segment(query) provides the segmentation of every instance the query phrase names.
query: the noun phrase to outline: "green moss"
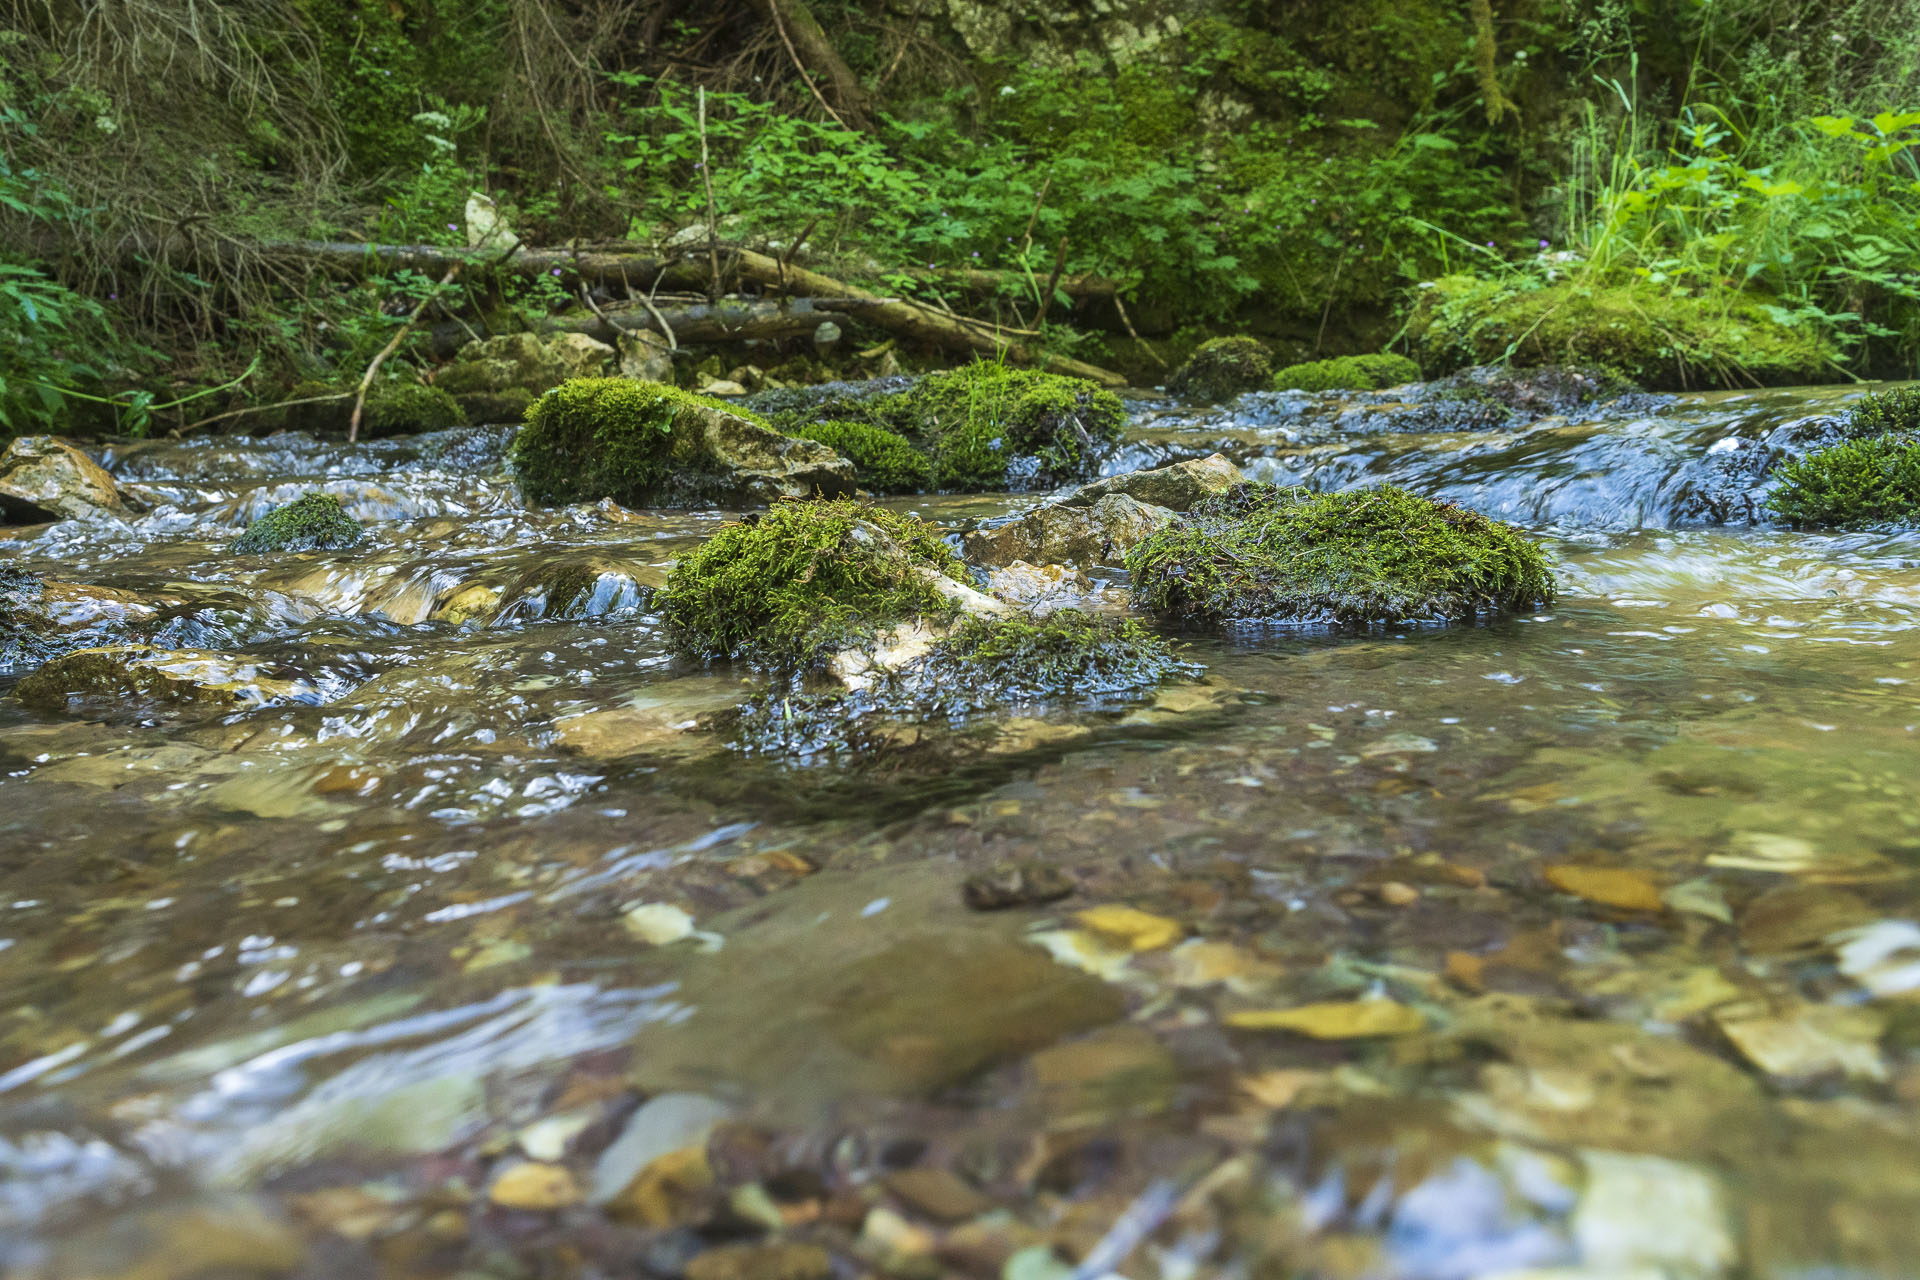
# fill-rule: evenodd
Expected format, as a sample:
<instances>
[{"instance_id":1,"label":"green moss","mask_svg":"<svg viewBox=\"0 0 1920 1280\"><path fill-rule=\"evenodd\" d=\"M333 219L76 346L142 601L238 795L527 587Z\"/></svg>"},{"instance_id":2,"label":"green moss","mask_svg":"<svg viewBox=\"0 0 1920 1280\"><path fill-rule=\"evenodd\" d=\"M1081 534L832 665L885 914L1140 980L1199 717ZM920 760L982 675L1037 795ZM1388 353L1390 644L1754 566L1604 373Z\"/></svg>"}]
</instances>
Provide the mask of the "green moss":
<instances>
[{"instance_id":1,"label":"green moss","mask_svg":"<svg viewBox=\"0 0 1920 1280\"><path fill-rule=\"evenodd\" d=\"M926 492L932 485L933 465L906 438L894 432L862 422L845 420L829 420L795 427L791 433L827 445L854 463L859 483L875 493L905 494Z\"/></svg>"},{"instance_id":2,"label":"green moss","mask_svg":"<svg viewBox=\"0 0 1920 1280\"><path fill-rule=\"evenodd\" d=\"M523 491L530 501L552 504L611 499L628 506L643 505L676 464L695 462L689 432L676 433L676 424L688 408L716 409L765 426L764 420L738 407L661 384L618 378L571 379L536 400L509 451L509 461Z\"/></svg>"},{"instance_id":3,"label":"green moss","mask_svg":"<svg viewBox=\"0 0 1920 1280\"><path fill-rule=\"evenodd\" d=\"M1179 658L1167 642L1133 620L1061 610L1046 616L966 617L922 659L859 692L809 693L786 686L758 694L744 705L736 725L735 745L747 751L802 755L886 749L901 742L920 742L918 733L900 738L890 731L905 723L950 720L1040 703L1105 705L1142 695L1170 678L1195 673L1199 668Z\"/></svg>"},{"instance_id":4,"label":"green moss","mask_svg":"<svg viewBox=\"0 0 1920 1280\"><path fill-rule=\"evenodd\" d=\"M1920 520L1920 441L1889 433L1869 438L1848 440L1783 464L1776 473L1780 483L1767 500L1773 513L1789 523L1851 527L1883 523L1913 523Z\"/></svg>"},{"instance_id":5,"label":"green moss","mask_svg":"<svg viewBox=\"0 0 1920 1280\"><path fill-rule=\"evenodd\" d=\"M1245 392L1266 388L1272 373L1272 356L1263 344L1249 337L1223 337L1204 342L1169 380L1167 390L1174 395L1206 401L1224 400Z\"/></svg>"},{"instance_id":6,"label":"green moss","mask_svg":"<svg viewBox=\"0 0 1920 1280\"><path fill-rule=\"evenodd\" d=\"M738 658L787 674L806 668L823 655L869 639L878 631L919 616L949 618L954 607L928 578L930 574L966 582L965 568L933 527L908 516L847 500L779 502L759 518L726 526L672 569L660 598L668 639L678 652L704 660Z\"/></svg>"},{"instance_id":7,"label":"green moss","mask_svg":"<svg viewBox=\"0 0 1920 1280\"><path fill-rule=\"evenodd\" d=\"M1085 380L979 361L962 369L930 375L905 393L875 402L870 412L921 443L934 463L936 484L941 490L975 491L1023 487L1047 487L1094 475L1102 448L1119 440L1128 418L1119 397ZM1030 475L1013 467L1017 459L1037 459L1037 467Z\"/></svg>"},{"instance_id":8,"label":"green moss","mask_svg":"<svg viewBox=\"0 0 1920 1280\"><path fill-rule=\"evenodd\" d=\"M462 393L453 397L469 422L484 424L502 424L523 422L535 400L534 394L525 387L511 387L497 392L481 391Z\"/></svg>"},{"instance_id":9,"label":"green moss","mask_svg":"<svg viewBox=\"0 0 1920 1280\"><path fill-rule=\"evenodd\" d=\"M1850 408L1847 417L1847 435L1856 438L1893 433L1920 437L1920 387L1905 387L1886 391L1869 393Z\"/></svg>"},{"instance_id":10,"label":"green moss","mask_svg":"<svg viewBox=\"0 0 1920 1280\"><path fill-rule=\"evenodd\" d=\"M1131 550L1127 557L1138 599L1159 614L1208 622L1256 620L1353 625L1464 619L1491 609L1528 607L1553 598L1554 583L1544 553L1511 526L1392 487L1327 494L1250 484L1208 499Z\"/></svg>"},{"instance_id":11,"label":"green moss","mask_svg":"<svg viewBox=\"0 0 1920 1280\"><path fill-rule=\"evenodd\" d=\"M1570 282L1523 288L1467 276L1449 276L1423 288L1406 331L1426 367L1446 369L1508 361L1524 366L1562 365L1610 367L1641 386L1666 390L1705 386L1781 385L1818 380L1835 367L1838 353L1830 339L1809 327L1781 324L1767 298L1745 293L1681 297L1649 285L1588 286Z\"/></svg>"},{"instance_id":12,"label":"green moss","mask_svg":"<svg viewBox=\"0 0 1920 1280\"><path fill-rule=\"evenodd\" d=\"M447 392L437 387L414 382L392 382L374 388L368 396L364 408L361 434L369 438L437 431L467 424L467 415Z\"/></svg>"},{"instance_id":13,"label":"green moss","mask_svg":"<svg viewBox=\"0 0 1920 1280\"><path fill-rule=\"evenodd\" d=\"M1417 381L1422 374L1419 365L1407 357L1390 353L1341 357L1292 365L1282 369L1273 375L1270 386L1277 391L1294 390L1311 392L1334 391L1370 391Z\"/></svg>"},{"instance_id":14,"label":"green moss","mask_svg":"<svg viewBox=\"0 0 1920 1280\"><path fill-rule=\"evenodd\" d=\"M253 522L231 547L236 554L344 549L356 545L364 535L361 525L346 514L337 498L328 493L307 493L289 504L276 508Z\"/></svg>"}]
</instances>

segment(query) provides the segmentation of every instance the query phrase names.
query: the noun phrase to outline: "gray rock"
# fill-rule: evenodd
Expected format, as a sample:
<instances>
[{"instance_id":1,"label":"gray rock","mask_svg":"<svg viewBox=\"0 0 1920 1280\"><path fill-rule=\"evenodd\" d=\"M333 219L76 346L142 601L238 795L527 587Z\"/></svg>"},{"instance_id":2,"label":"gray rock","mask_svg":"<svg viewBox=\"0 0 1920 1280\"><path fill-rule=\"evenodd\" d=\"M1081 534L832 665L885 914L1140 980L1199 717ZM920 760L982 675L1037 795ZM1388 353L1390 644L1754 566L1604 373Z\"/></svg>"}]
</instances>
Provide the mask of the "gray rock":
<instances>
[{"instance_id":1,"label":"gray rock","mask_svg":"<svg viewBox=\"0 0 1920 1280\"><path fill-rule=\"evenodd\" d=\"M525 332L500 335L466 344L452 363L435 375L434 385L456 397L485 393L497 395L520 387L535 395L572 378L603 376L615 353L615 349L584 334L565 333L544 337Z\"/></svg>"},{"instance_id":2,"label":"gray rock","mask_svg":"<svg viewBox=\"0 0 1920 1280\"><path fill-rule=\"evenodd\" d=\"M647 329L620 333L617 342L619 371L622 376L647 381L672 384L674 380L670 346L665 338Z\"/></svg>"},{"instance_id":3,"label":"gray rock","mask_svg":"<svg viewBox=\"0 0 1920 1280\"><path fill-rule=\"evenodd\" d=\"M666 488L686 488L691 496L703 496L718 500L771 501L775 499L851 495L857 487L853 465L826 445L785 435L725 410L697 404L681 409L674 420L675 452L699 458L698 475L669 481Z\"/></svg>"},{"instance_id":4,"label":"gray rock","mask_svg":"<svg viewBox=\"0 0 1920 1280\"><path fill-rule=\"evenodd\" d=\"M1090 506L1111 494L1123 494L1144 503L1180 512L1189 510L1202 499L1225 491L1246 481L1246 476L1223 455L1216 453L1204 459L1186 461L1163 468L1109 477L1085 486L1063 500L1062 506Z\"/></svg>"},{"instance_id":5,"label":"gray rock","mask_svg":"<svg viewBox=\"0 0 1920 1280\"><path fill-rule=\"evenodd\" d=\"M1144 503L1122 493L1110 493L1085 506L1055 505L1041 508L1011 523L967 534L963 545L968 558L991 567L1006 567L1019 560L1030 564L1121 565L1127 550L1173 520L1175 514L1167 508Z\"/></svg>"},{"instance_id":6,"label":"gray rock","mask_svg":"<svg viewBox=\"0 0 1920 1280\"><path fill-rule=\"evenodd\" d=\"M0 524L35 524L67 518L84 518L99 514L126 516L129 504L110 475L77 447L56 437L42 435L17 437L0 457Z\"/></svg>"},{"instance_id":7,"label":"gray rock","mask_svg":"<svg viewBox=\"0 0 1920 1280\"><path fill-rule=\"evenodd\" d=\"M618 1139L601 1155L594 1172L590 1201L595 1204L605 1204L616 1198L656 1159L688 1147L705 1144L713 1129L730 1117L731 1109L714 1099L695 1093L667 1092L650 1099L631 1116Z\"/></svg>"}]
</instances>

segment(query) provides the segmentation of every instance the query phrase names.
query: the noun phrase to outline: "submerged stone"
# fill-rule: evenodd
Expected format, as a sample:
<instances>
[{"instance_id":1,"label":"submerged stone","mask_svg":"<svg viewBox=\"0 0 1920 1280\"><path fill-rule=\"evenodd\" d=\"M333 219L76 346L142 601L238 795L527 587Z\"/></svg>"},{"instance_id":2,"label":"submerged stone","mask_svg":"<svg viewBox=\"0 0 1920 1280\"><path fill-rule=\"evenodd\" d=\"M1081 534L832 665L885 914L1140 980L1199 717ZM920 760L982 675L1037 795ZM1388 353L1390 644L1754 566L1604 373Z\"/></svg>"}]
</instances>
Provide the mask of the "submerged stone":
<instances>
[{"instance_id":1,"label":"submerged stone","mask_svg":"<svg viewBox=\"0 0 1920 1280\"><path fill-rule=\"evenodd\" d=\"M76 702L138 708L157 704L236 708L292 702L319 703L320 690L305 678L254 657L190 649L164 649L145 646L119 646L79 650L56 658L20 681L15 691L23 705L60 712Z\"/></svg>"},{"instance_id":2,"label":"submerged stone","mask_svg":"<svg viewBox=\"0 0 1920 1280\"><path fill-rule=\"evenodd\" d=\"M1272 357L1265 345L1250 337L1236 336L1219 338L1204 342L1168 381L1167 390L1173 395L1205 401L1224 400L1248 391L1265 389L1272 375Z\"/></svg>"},{"instance_id":3,"label":"submerged stone","mask_svg":"<svg viewBox=\"0 0 1920 1280\"><path fill-rule=\"evenodd\" d=\"M569 381L537 401L510 449L510 465L530 501L553 505L610 498L627 507L844 495L854 490L854 467L825 445L780 434L756 416L720 402L663 385L613 378L586 378Z\"/></svg>"},{"instance_id":4,"label":"submerged stone","mask_svg":"<svg viewBox=\"0 0 1920 1280\"><path fill-rule=\"evenodd\" d=\"M127 639L159 615L159 604L114 588L47 580L10 566L0 565L0 673L38 665L61 653Z\"/></svg>"},{"instance_id":5,"label":"submerged stone","mask_svg":"<svg viewBox=\"0 0 1920 1280\"><path fill-rule=\"evenodd\" d=\"M1329 494L1251 484L1201 504L1130 551L1127 561L1139 601L1163 616L1210 622L1254 621L1354 625L1465 620L1490 610L1527 608L1554 598L1554 582L1542 550L1509 525L1390 486Z\"/></svg>"},{"instance_id":6,"label":"submerged stone","mask_svg":"<svg viewBox=\"0 0 1920 1280\"><path fill-rule=\"evenodd\" d=\"M1407 357L1391 353L1339 357L1287 366L1273 374L1270 385L1276 391L1295 390L1311 392L1376 390L1418 381L1422 374L1419 365Z\"/></svg>"},{"instance_id":7,"label":"submerged stone","mask_svg":"<svg viewBox=\"0 0 1920 1280\"><path fill-rule=\"evenodd\" d=\"M256 519L233 545L232 550L238 554L346 549L357 545L365 535L361 525L346 514L338 498L329 493L311 492Z\"/></svg>"},{"instance_id":8,"label":"submerged stone","mask_svg":"<svg viewBox=\"0 0 1920 1280\"><path fill-rule=\"evenodd\" d=\"M0 457L0 524L32 524L101 514L126 516L129 505L112 477L80 449L57 437L41 435L15 438Z\"/></svg>"},{"instance_id":9,"label":"submerged stone","mask_svg":"<svg viewBox=\"0 0 1920 1280\"><path fill-rule=\"evenodd\" d=\"M1121 493L1108 493L1089 505L1057 505L1044 507L1007 524L967 534L964 544L968 558L989 566L1004 567L1021 560L1031 564L1123 565L1128 550L1173 520L1174 512L1147 504Z\"/></svg>"}]
</instances>

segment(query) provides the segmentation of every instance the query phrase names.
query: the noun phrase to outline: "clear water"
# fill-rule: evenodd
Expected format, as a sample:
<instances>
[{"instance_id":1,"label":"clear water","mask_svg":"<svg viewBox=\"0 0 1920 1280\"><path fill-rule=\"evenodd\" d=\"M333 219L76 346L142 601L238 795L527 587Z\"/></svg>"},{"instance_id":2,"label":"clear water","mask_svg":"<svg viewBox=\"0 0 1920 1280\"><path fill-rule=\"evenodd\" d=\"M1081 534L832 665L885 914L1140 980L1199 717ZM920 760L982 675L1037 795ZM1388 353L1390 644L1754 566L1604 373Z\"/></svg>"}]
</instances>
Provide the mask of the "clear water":
<instances>
[{"instance_id":1,"label":"clear water","mask_svg":"<svg viewBox=\"0 0 1920 1280\"><path fill-rule=\"evenodd\" d=\"M727 514L522 509L499 469L498 431L346 450L295 439L117 448L106 462L156 504L130 526L65 523L0 545L26 567L164 603L166 642L262 657L308 679L307 701L217 714L123 706L55 717L0 698L0 1263L38 1275L194 1275L187 1263L362 1274L561 1274L557 1238L585 1274L616 1274L652 1234L579 1207L563 1218L489 1210L481 1193L527 1127L591 1098L598 1118L561 1157L585 1180L630 1105L662 1088L718 1097L804 1165L858 1185L906 1138L951 1154L1044 1241L1075 1202L1106 1226L1141 1193L1211 1179L1122 1270L1135 1280L1262 1266L1277 1274L1452 1278L1561 1266L1570 1275L1901 1276L1920 1269L1920 929L1920 774L1920 534L1794 534L1753 522L1770 457L1815 436L1851 390L1697 396L1645 412L1449 433L1407 431L1375 405L1259 395L1213 413L1145 411L1111 471L1222 449L1257 477L1329 487L1392 481L1527 525L1554 548L1564 592L1550 611L1477 626L1352 637L1271 633L1184 637L1206 680L1124 708L1043 707L871 759L789 764L740 756L704 724L752 684L748 672L697 669L671 657L639 593ZM243 562L222 549L249 516L321 482L371 525L357 552ZM1418 1031L1332 1041L1232 1026L1234 1014L1385 996L1418 1013ZM1055 864L1079 885L1064 902L984 915L962 905L965 877L1011 859ZM1086 954L1075 911L1124 904L1177 924L1184 946ZM1565 891L1564 867L1621 873L1657 910ZM898 504L955 526L1032 500L986 495ZM699 932L659 947L625 913L644 903L679 907ZM492 625L454 626L429 614L463 586L487 589ZM1031 1018L980 1012L1011 985L1046 993ZM343 1187L379 1206L365 1221L315 1209ZM585 571L594 586L554 617L554 585ZM1885 955L1841 948L1874 927Z\"/></svg>"}]
</instances>

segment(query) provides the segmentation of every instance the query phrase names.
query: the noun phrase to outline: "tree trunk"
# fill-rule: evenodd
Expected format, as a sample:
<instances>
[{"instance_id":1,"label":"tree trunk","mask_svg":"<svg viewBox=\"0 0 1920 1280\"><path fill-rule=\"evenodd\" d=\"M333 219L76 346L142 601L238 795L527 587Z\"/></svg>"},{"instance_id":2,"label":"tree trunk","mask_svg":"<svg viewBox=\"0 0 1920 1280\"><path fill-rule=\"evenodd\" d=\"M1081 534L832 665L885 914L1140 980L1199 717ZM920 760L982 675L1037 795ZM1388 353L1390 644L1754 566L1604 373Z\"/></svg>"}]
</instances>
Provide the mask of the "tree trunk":
<instances>
[{"instance_id":1,"label":"tree trunk","mask_svg":"<svg viewBox=\"0 0 1920 1280\"><path fill-rule=\"evenodd\" d=\"M824 80L834 105L829 106L848 127L864 131L871 129L872 119L866 93L857 78L838 53L804 0L749 0L754 9L773 26L811 88L813 75Z\"/></svg>"}]
</instances>

